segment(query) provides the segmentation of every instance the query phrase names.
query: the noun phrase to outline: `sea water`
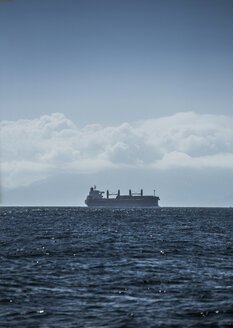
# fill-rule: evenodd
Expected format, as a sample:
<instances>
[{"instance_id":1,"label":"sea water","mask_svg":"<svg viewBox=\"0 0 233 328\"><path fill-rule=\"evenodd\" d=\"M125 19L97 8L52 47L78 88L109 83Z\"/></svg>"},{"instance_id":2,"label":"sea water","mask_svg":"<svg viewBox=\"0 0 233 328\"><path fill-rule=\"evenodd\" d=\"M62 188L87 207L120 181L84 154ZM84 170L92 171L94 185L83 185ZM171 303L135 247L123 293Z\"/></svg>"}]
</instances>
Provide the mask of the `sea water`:
<instances>
[{"instance_id":1,"label":"sea water","mask_svg":"<svg viewBox=\"0 0 233 328\"><path fill-rule=\"evenodd\" d=\"M147 209L109 209L67 208L52 208L0 207L0 327L115 327L231 327L233 323L233 208L169 208Z\"/></svg>"}]
</instances>

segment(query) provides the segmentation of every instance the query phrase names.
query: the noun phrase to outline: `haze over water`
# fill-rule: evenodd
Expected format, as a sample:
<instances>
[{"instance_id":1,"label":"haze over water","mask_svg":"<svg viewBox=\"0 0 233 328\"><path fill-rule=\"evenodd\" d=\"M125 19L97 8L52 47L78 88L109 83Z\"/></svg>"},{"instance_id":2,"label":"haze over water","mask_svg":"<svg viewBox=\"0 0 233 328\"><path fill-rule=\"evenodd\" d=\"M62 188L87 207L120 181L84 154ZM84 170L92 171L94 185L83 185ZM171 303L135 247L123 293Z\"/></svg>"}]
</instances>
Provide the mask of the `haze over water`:
<instances>
[{"instance_id":1,"label":"haze over water","mask_svg":"<svg viewBox=\"0 0 233 328\"><path fill-rule=\"evenodd\" d=\"M233 325L233 256L232 236L233 232L233 210L229 208L189 208L121 209L52 208L1 207L0 212L1 217L0 258L1 262L0 271L0 327L7 327L117 327L229 327Z\"/></svg>"}]
</instances>

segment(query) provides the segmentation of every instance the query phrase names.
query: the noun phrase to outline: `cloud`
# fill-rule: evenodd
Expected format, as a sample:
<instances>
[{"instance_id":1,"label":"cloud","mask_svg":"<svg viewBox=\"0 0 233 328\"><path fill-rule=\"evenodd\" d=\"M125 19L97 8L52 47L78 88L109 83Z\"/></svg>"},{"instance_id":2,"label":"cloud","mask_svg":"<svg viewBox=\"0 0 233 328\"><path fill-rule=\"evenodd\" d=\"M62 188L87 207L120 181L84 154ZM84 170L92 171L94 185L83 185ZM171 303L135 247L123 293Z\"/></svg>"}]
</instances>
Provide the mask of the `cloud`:
<instances>
[{"instance_id":1,"label":"cloud","mask_svg":"<svg viewBox=\"0 0 233 328\"><path fill-rule=\"evenodd\" d=\"M61 173L83 173L98 172L106 169L129 168L153 168L159 170L166 170L176 167L182 167L199 169L204 168L227 168L233 169L233 118L228 116L212 115L202 115L191 112L185 112L166 117L141 121L132 123L124 123L118 126L102 126L98 124L88 125L80 129L70 120L60 113L56 113L31 120L5 121L1 122L1 158L2 182L5 187L12 188L29 185L33 183Z\"/></svg>"}]
</instances>

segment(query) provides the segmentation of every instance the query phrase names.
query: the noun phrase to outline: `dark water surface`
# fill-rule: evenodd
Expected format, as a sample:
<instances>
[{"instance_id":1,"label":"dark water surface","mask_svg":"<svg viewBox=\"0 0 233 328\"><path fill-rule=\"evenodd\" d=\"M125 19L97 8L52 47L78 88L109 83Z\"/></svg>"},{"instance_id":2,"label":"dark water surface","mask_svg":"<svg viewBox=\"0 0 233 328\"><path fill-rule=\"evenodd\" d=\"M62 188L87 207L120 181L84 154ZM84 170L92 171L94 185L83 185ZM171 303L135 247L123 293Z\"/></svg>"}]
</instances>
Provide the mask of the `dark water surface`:
<instances>
[{"instance_id":1,"label":"dark water surface","mask_svg":"<svg viewBox=\"0 0 233 328\"><path fill-rule=\"evenodd\" d=\"M0 246L0 327L166 327L231 327L233 323L233 209L183 208L133 209L122 210L75 208L2 208L0 210L0 225L1 229Z\"/></svg>"}]
</instances>

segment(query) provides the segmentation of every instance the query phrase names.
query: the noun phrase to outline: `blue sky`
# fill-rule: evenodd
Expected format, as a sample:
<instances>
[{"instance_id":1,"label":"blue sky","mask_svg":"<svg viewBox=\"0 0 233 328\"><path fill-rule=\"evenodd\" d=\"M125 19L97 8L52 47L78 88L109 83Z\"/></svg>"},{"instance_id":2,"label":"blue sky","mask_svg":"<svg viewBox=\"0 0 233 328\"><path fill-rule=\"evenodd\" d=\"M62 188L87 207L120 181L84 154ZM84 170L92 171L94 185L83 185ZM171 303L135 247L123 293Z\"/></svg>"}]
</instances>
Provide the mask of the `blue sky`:
<instances>
[{"instance_id":1,"label":"blue sky","mask_svg":"<svg viewBox=\"0 0 233 328\"><path fill-rule=\"evenodd\" d=\"M162 205L226 206L232 204L233 160L233 0L93 0L15 0L11 2L0 2L0 94L2 146L1 156L2 168L3 204L73 205L81 203L91 184L99 184L99 188L143 188L150 193L157 185L162 197ZM63 192L66 180L70 182L70 193ZM44 191L59 190L59 196ZM225 189L219 193L218 187Z\"/></svg>"},{"instance_id":2,"label":"blue sky","mask_svg":"<svg viewBox=\"0 0 233 328\"><path fill-rule=\"evenodd\" d=\"M64 112L78 124L99 123L109 124L161 116L183 111L231 114L233 95L232 91L233 67L232 63L233 45L233 1L200 0L191 1L129 0L120 1L106 0L54 0L46 1L16 0L10 3L1 3L1 77L2 119L30 118L54 112Z\"/></svg>"}]
</instances>

